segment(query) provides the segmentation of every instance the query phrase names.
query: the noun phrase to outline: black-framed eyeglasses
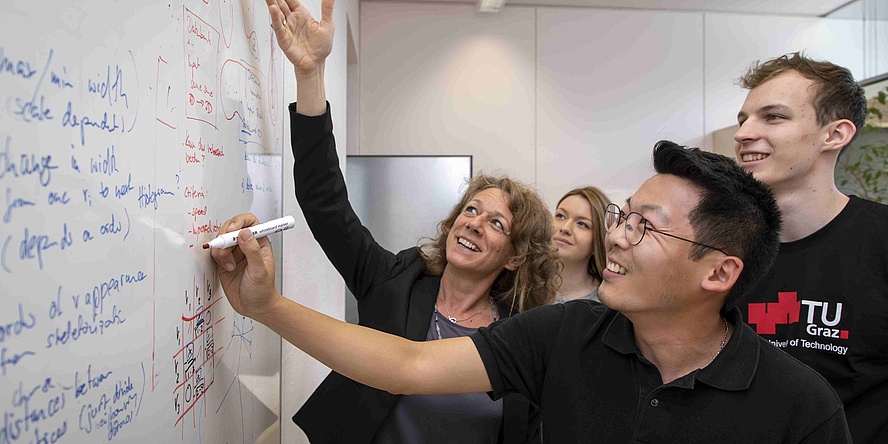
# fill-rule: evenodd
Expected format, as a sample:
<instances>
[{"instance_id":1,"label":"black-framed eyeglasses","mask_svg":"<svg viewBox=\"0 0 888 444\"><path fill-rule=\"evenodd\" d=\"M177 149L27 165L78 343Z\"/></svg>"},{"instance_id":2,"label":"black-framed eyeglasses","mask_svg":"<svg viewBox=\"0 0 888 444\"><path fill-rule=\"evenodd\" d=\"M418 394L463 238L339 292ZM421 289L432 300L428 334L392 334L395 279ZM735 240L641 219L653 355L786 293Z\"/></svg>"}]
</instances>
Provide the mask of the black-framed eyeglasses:
<instances>
[{"instance_id":1,"label":"black-framed eyeglasses","mask_svg":"<svg viewBox=\"0 0 888 444\"><path fill-rule=\"evenodd\" d=\"M622 221L625 221L624 230L627 241L632 245L638 245L643 239L646 231L651 231L707 248L718 251L729 256L724 250L658 230L650 227L648 221L640 214L636 212L630 212L627 216L617 205L612 203L607 206L606 210L605 221L606 231L609 233L618 227Z\"/></svg>"}]
</instances>

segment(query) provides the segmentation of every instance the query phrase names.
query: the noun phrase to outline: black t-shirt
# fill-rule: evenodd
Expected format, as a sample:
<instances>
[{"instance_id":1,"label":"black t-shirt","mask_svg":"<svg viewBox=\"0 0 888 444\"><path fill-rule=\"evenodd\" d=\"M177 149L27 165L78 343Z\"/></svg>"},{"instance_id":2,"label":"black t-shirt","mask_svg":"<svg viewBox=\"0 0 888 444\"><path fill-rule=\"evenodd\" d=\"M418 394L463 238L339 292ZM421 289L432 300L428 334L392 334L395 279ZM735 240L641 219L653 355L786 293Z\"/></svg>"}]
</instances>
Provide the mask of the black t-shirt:
<instances>
[{"instance_id":1,"label":"black t-shirt","mask_svg":"<svg viewBox=\"0 0 888 444\"><path fill-rule=\"evenodd\" d=\"M729 312L728 320L737 327L725 348L710 365L664 385L658 370L640 354L635 344L631 322L621 314L589 301L579 301L537 308L481 329L471 336L484 363L493 388L492 397L497 398L516 391L542 407L544 441L557 443L580 442L586 443L657 442L836 443L851 442L840 401L828 383L818 374L757 336L741 319L738 309Z\"/></svg>"},{"instance_id":2,"label":"black t-shirt","mask_svg":"<svg viewBox=\"0 0 888 444\"><path fill-rule=\"evenodd\" d=\"M852 197L841 213L820 230L801 240L782 244L776 263L758 286L752 289L739 305L748 323L763 337L816 370L830 382L843 401L850 429L856 443L888 443L888 206Z\"/></svg>"}]
</instances>

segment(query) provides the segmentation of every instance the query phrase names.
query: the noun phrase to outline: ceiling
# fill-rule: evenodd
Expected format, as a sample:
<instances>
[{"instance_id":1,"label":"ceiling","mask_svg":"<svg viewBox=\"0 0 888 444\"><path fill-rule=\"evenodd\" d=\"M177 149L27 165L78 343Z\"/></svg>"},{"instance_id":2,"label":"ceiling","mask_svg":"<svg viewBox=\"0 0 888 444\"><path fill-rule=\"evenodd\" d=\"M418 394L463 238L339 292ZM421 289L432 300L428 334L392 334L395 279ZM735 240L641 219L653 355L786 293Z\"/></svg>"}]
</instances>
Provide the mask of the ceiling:
<instances>
[{"instance_id":1,"label":"ceiling","mask_svg":"<svg viewBox=\"0 0 888 444\"><path fill-rule=\"evenodd\" d=\"M858 0L506 0L506 6L513 5L589 7L623 9L639 9L673 11L689 11L773 15L781 15L822 17L846 5L856 2ZM475 0L399 0L402 1L427 3L475 3Z\"/></svg>"}]
</instances>

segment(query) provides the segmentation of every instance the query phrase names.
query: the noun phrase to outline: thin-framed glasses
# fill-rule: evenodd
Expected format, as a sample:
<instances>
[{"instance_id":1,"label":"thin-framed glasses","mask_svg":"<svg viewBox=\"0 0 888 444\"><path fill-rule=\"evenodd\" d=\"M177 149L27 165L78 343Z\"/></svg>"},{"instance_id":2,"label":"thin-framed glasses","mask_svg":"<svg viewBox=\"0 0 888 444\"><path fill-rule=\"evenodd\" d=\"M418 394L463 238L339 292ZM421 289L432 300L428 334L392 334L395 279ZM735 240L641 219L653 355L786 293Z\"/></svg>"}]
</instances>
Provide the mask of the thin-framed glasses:
<instances>
[{"instance_id":1,"label":"thin-framed glasses","mask_svg":"<svg viewBox=\"0 0 888 444\"><path fill-rule=\"evenodd\" d=\"M717 251L729 256L724 250L658 230L651 227L646 219L640 214L636 212L631 212L625 215L617 205L612 203L607 206L606 210L605 221L606 230L609 234L620 225L622 221L625 221L624 230L627 241L632 245L638 245L643 239L646 231L652 231L667 236Z\"/></svg>"}]
</instances>

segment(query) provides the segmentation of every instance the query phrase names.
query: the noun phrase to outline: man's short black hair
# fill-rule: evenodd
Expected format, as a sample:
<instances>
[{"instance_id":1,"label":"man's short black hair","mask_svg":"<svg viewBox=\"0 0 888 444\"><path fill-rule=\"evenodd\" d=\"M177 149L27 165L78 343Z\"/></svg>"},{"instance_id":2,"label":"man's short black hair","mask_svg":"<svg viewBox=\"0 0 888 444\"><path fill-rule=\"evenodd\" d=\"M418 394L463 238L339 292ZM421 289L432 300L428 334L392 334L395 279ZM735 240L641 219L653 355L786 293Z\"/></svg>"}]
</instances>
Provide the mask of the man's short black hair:
<instances>
[{"instance_id":1,"label":"man's short black hair","mask_svg":"<svg viewBox=\"0 0 888 444\"><path fill-rule=\"evenodd\" d=\"M777 204L769 188L740 167L735 161L727 157L695 148L688 148L669 141L660 141L655 146L653 154L654 167L657 173L674 175L689 181L702 190L700 201L690 213L689 218L697 242L718 247L729 254L737 256L743 261L744 269L725 300L725 307L730 307L770 269L778 254L781 217ZM695 245L691 251L691 260L698 260L711 250L705 247Z\"/></svg>"}]
</instances>

